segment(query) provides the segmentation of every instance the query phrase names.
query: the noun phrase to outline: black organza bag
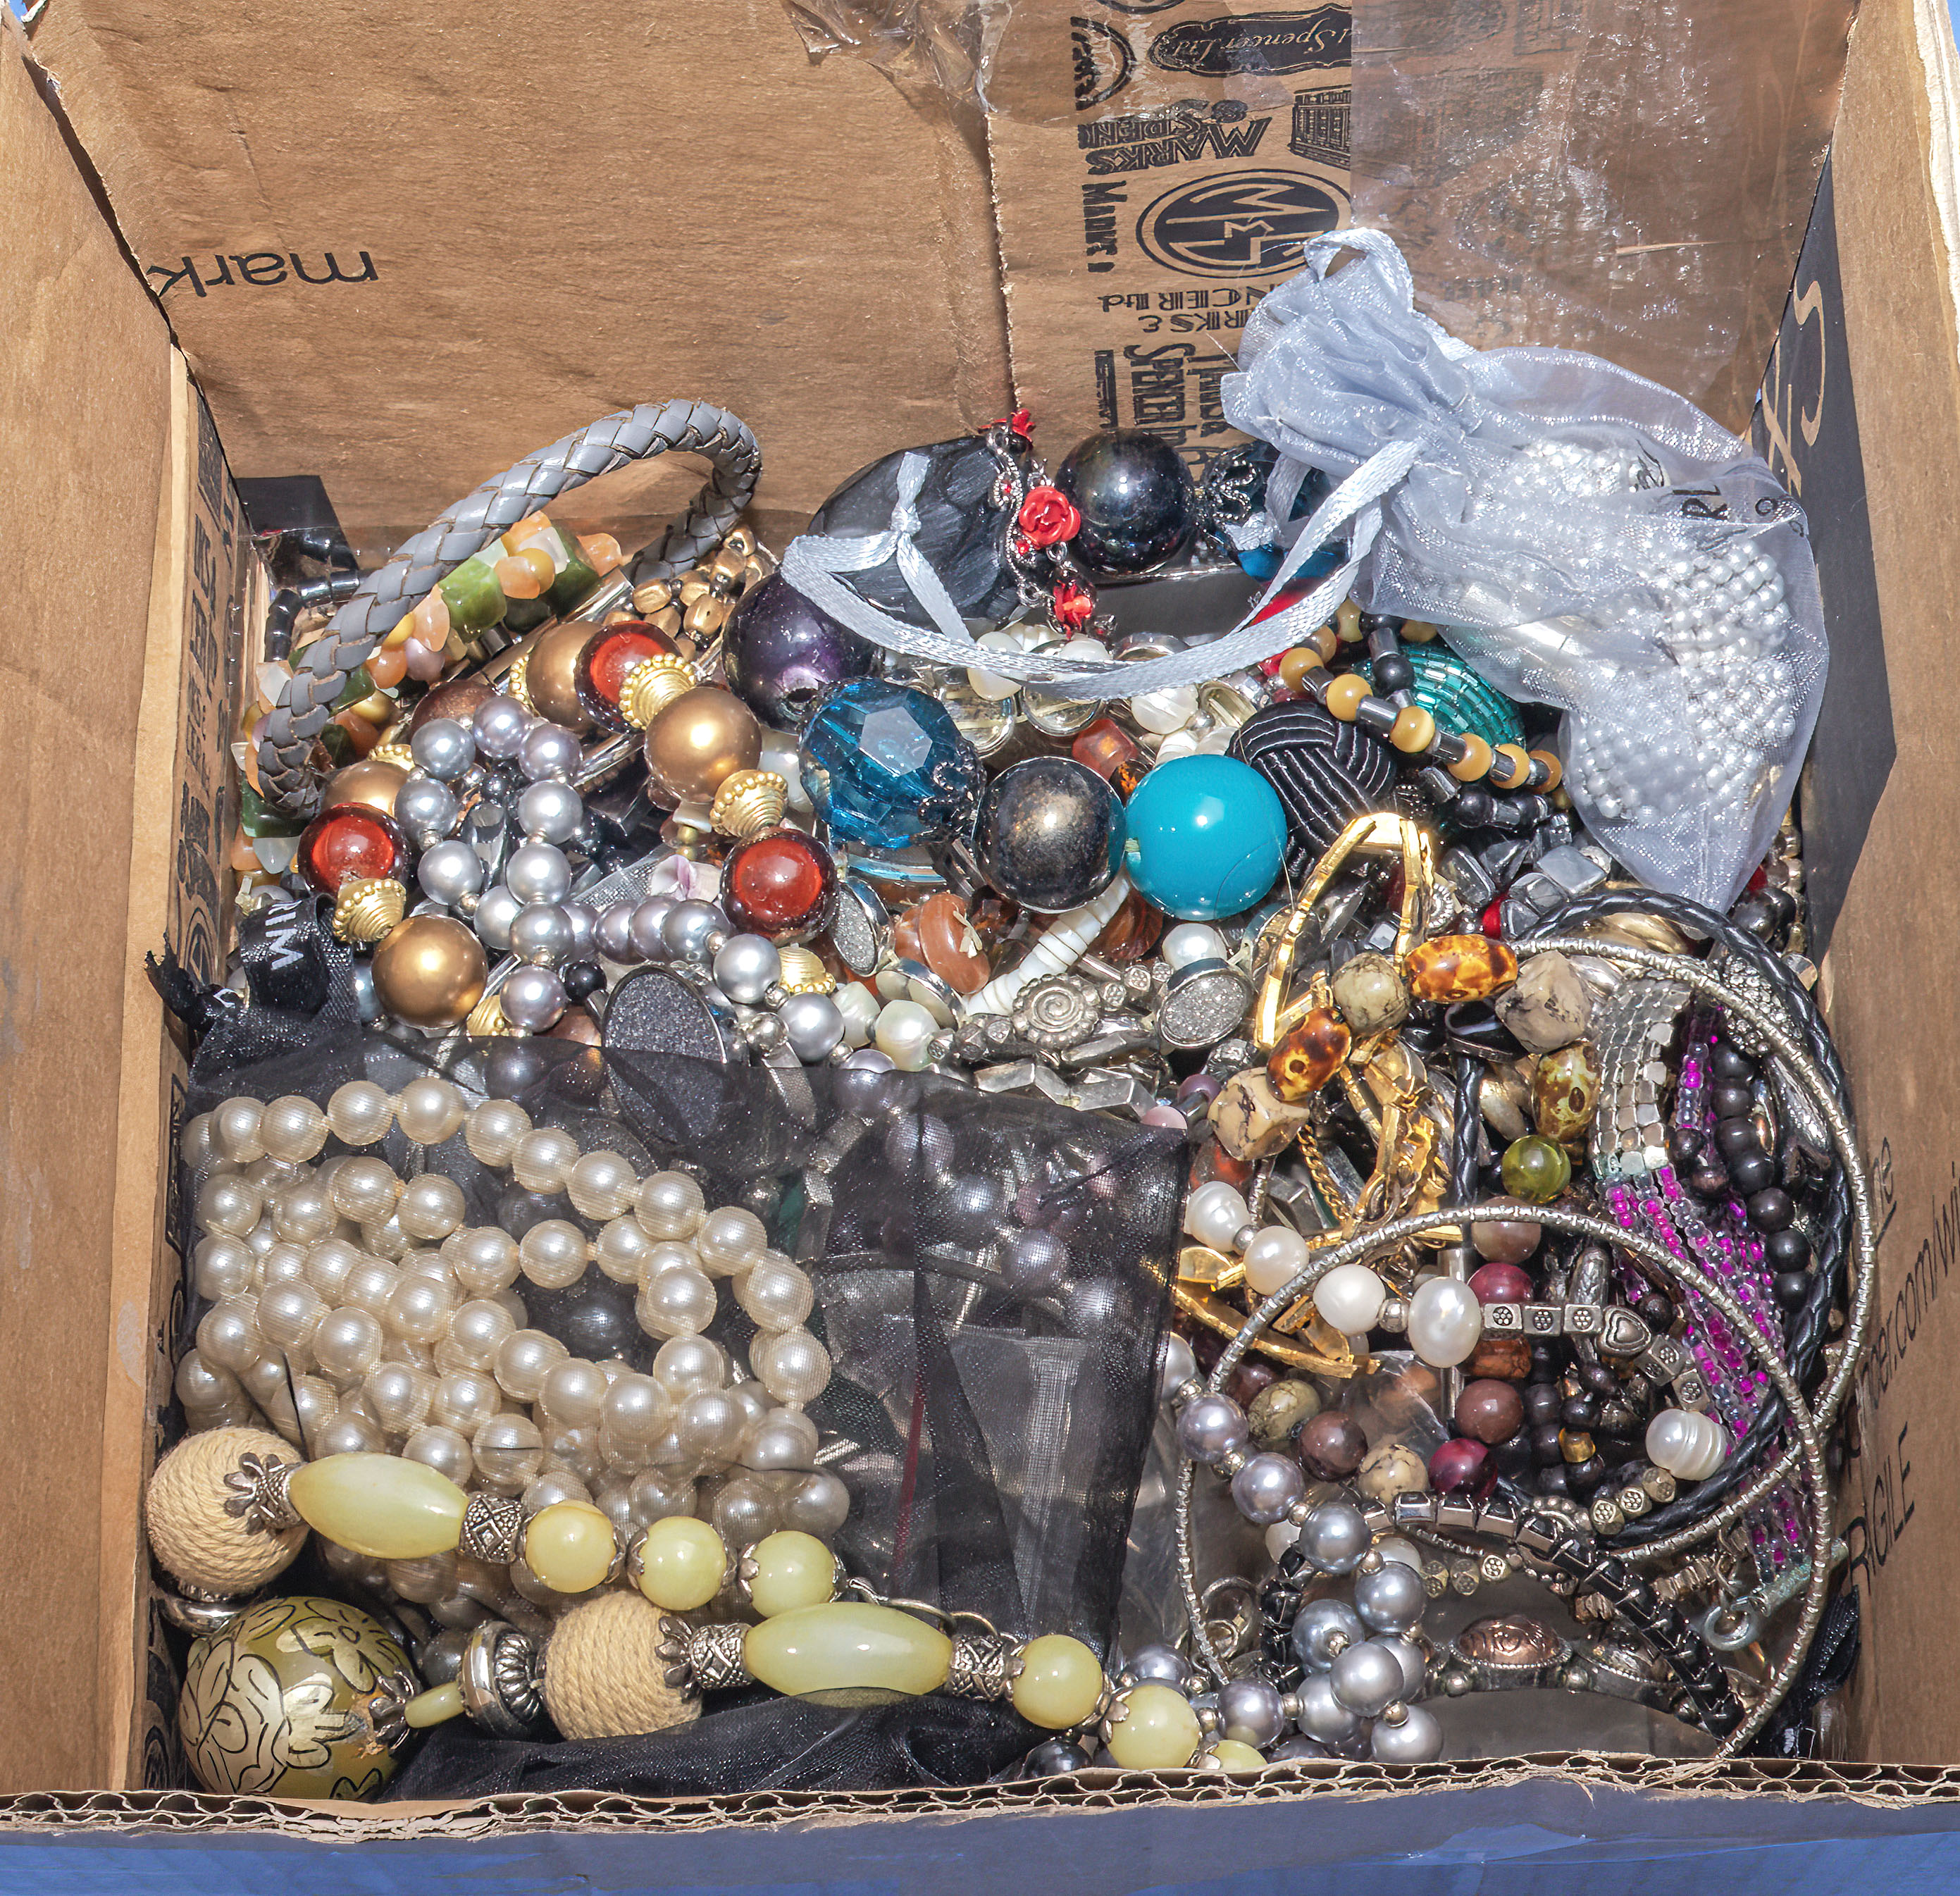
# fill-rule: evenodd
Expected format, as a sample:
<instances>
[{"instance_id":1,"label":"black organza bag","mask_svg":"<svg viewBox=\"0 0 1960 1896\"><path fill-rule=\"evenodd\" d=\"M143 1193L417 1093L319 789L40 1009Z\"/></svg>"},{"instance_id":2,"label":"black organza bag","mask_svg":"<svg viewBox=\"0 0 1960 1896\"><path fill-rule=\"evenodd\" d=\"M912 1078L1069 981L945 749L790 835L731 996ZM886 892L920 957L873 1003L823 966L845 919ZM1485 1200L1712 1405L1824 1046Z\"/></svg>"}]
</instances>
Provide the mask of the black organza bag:
<instances>
[{"instance_id":1,"label":"black organza bag","mask_svg":"<svg viewBox=\"0 0 1960 1896\"><path fill-rule=\"evenodd\" d=\"M848 1489L851 1511L834 1544L849 1574L880 1595L982 1618L1004 1634L1071 1633L1106 1654L1115 1626L1129 1521L1154 1419L1156 1363L1186 1158L1176 1135L977 1091L937 1076L726 1065L600 1050L562 1040L409 1042L363 1031L334 1004L289 1014L258 1004L218 1020L196 1063L192 1114L237 1093L327 1100L348 1080L370 1080L391 1093L431 1072L452 1080L469 1100L513 1099L533 1122L623 1155L641 1172L687 1171L712 1205L744 1204L812 1280L816 1303L807 1323L832 1355L830 1384L807 1408L824 1440L821 1464ZM438 1798L578 1788L650 1795L730 1793L753 1788L845 1789L981 1781L1004 1770L1043 1736L1005 1707L936 1697L845 1710L751 1692L711 1695L698 1722L648 1736L536 1743L493 1739L459 1720L432 1732L393 1784L393 1796ZM616 1356L644 1370L656 1345L635 1321L632 1287L603 1277L596 1262L569 1288L546 1291L520 1280L529 1322L592 1360ZM596 1234L565 1197L530 1192L473 1159L460 1134L438 1146L412 1145L397 1128L371 1148L403 1177L438 1171L463 1188L469 1224L499 1224L517 1236L540 1217L565 1217ZM711 1335L740 1360L756 1332L724 1280ZM348 1149L330 1139L316 1164ZM192 1299L184 1343L202 1312Z\"/></svg>"}]
</instances>

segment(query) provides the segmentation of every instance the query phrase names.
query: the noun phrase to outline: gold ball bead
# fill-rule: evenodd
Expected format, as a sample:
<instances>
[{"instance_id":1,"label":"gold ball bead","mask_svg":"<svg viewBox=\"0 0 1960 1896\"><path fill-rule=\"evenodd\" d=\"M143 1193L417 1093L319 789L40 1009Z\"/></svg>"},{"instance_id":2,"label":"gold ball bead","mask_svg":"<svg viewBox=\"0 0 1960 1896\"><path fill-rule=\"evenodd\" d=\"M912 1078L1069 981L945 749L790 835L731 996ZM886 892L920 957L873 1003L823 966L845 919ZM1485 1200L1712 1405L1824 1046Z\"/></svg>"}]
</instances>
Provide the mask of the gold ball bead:
<instances>
[{"instance_id":1,"label":"gold ball bead","mask_svg":"<svg viewBox=\"0 0 1960 1896\"><path fill-rule=\"evenodd\" d=\"M576 689L575 670L578 657L596 629L589 622L574 621L549 627L539 635L526 654L526 686L532 702L539 715L583 734L592 723L580 702Z\"/></svg>"},{"instance_id":2,"label":"gold ball bead","mask_svg":"<svg viewBox=\"0 0 1960 1896\"><path fill-rule=\"evenodd\" d=\"M762 740L760 727L746 707L730 692L719 687L701 686L688 692L663 709L647 727L644 746L650 780L656 793L676 803L711 800L724 781L737 770L753 769L759 762Z\"/></svg>"},{"instance_id":3,"label":"gold ball bead","mask_svg":"<svg viewBox=\"0 0 1960 1896\"><path fill-rule=\"evenodd\" d=\"M360 803L392 819L396 796L408 772L394 763L378 761L371 756L342 768L329 778L323 793L323 809L344 803Z\"/></svg>"},{"instance_id":4,"label":"gold ball bead","mask_svg":"<svg viewBox=\"0 0 1960 1896\"><path fill-rule=\"evenodd\" d=\"M433 1029L450 1026L466 1019L482 995L488 972L485 950L472 931L459 921L440 915L411 916L399 924L376 949L371 969L377 998L390 1013L414 1026Z\"/></svg>"}]
</instances>

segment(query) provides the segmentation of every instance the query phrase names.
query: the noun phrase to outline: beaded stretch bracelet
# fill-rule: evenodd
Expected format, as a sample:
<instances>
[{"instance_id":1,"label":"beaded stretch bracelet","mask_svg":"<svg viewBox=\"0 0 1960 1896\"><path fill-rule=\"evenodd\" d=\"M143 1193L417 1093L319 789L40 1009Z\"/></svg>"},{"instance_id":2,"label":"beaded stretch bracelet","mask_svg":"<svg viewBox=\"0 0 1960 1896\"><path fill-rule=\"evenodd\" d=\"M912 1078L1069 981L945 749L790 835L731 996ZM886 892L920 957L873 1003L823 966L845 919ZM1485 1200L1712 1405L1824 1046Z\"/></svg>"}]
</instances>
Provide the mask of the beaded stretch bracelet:
<instances>
[{"instance_id":1,"label":"beaded stretch bracelet","mask_svg":"<svg viewBox=\"0 0 1960 1896\"><path fill-rule=\"evenodd\" d=\"M1559 788L1563 768L1553 753L1505 742L1494 746L1473 732L1446 732L1410 693L1417 679L1414 668L1401 650L1394 621L1360 612L1351 600L1340 609L1335 626L1319 628L1312 646L1292 648L1278 662L1278 676L1287 689L1310 698L1341 721L1356 724L1409 758L1433 759L1461 785L1487 781L1500 791L1551 793ZM1358 643L1364 638L1368 644L1373 683L1384 695L1374 695L1367 679L1354 671L1337 675L1326 669L1343 643ZM1411 620L1401 627L1401 637L1422 644L1437 637L1437 628Z\"/></svg>"}]
</instances>

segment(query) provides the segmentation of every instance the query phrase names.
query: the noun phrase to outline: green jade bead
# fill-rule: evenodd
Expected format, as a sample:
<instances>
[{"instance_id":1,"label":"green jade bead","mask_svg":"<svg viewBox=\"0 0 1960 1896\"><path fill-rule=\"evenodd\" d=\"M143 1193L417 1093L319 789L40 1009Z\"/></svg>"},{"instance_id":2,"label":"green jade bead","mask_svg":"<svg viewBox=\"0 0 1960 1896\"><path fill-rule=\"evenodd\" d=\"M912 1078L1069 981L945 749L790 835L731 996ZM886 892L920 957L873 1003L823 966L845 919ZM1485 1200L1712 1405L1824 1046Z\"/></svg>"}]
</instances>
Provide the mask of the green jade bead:
<instances>
[{"instance_id":1,"label":"green jade bead","mask_svg":"<svg viewBox=\"0 0 1960 1896\"><path fill-rule=\"evenodd\" d=\"M292 1507L307 1524L327 1539L368 1557L392 1560L425 1558L456 1548L469 1500L463 1490L447 1478L422 1464L383 1453L359 1452L329 1456L299 1468L291 1478L287 1496Z\"/></svg>"},{"instance_id":2,"label":"green jade bead","mask_svg":"<svg viewBox=\"0 0 1960 1896\"><path fill-rule=\"evenodd\" d=\"M1516 1198L1537 1204L1548 1204L1566 1189L1571 1176L1570 1161L1564 1150L1552 1140L1532 1134L1514 1140L1506 1150L1501 1163L1501 1175L1506 1191Z\"/></svg>"},{"instance_id":3,"label":"green jade bead","mask_svg":"<svg viewBox=\"0 0 1960 1896\"><path fill-rule=\"evenodd\" d=\"M493 561L480 553L463 562L438 583L438 587L447 604L453 626L464 631L479 631L499 623L506 609L505 596L495 574ZM501 546L492 549L501 558Z\"/></svg>"},{"instance_id":4,"label":"green jade bead","mask_svg":"<svg viewBox=\"0 0 1960 1896\"><path fill-rule=\"evenodd\" d=\"M952 1659L952 1643L947 1635L924 1621L895 1608L863 1602L835 1602L784 1611L748 1629L743 1640L743 1662L752 1677L783 1694L828 1705L860 1707L931 1693L945 1684Z\"/></svg>"}]
</instances>

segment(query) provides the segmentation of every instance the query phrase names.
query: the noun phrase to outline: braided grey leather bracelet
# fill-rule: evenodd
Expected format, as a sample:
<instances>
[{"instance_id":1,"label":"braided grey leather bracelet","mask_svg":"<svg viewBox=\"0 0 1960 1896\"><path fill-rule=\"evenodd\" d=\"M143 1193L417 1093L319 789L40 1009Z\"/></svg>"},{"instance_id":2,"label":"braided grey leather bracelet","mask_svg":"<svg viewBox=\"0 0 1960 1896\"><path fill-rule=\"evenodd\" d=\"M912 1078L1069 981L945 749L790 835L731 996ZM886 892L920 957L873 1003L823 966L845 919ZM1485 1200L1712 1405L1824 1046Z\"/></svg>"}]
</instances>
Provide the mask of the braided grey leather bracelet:
<instances>
[{"instance_id":1,"label":"braided grey leather bracelet","mask_svg":"<svg viewBox=\"0 0 1960 1896\"><path fill-rule=\"evenodd\" d=\"M307 762L346 681L414 604L449 571L562 493L636 460L670 451L699 453L709 459L714 472L689 505L630 565L633 584L672 576L714 546L733 526L752 497L760 469L761 453L751 431L730 412L704 402L676 401L615 412L527 457L476 489L402 546L339 608L326 632L301 651L286 688L267 720L259 752L260 780L268 803L291 818L310 818L320 805L320 783Z\"/></svg>"}]
</instances>

